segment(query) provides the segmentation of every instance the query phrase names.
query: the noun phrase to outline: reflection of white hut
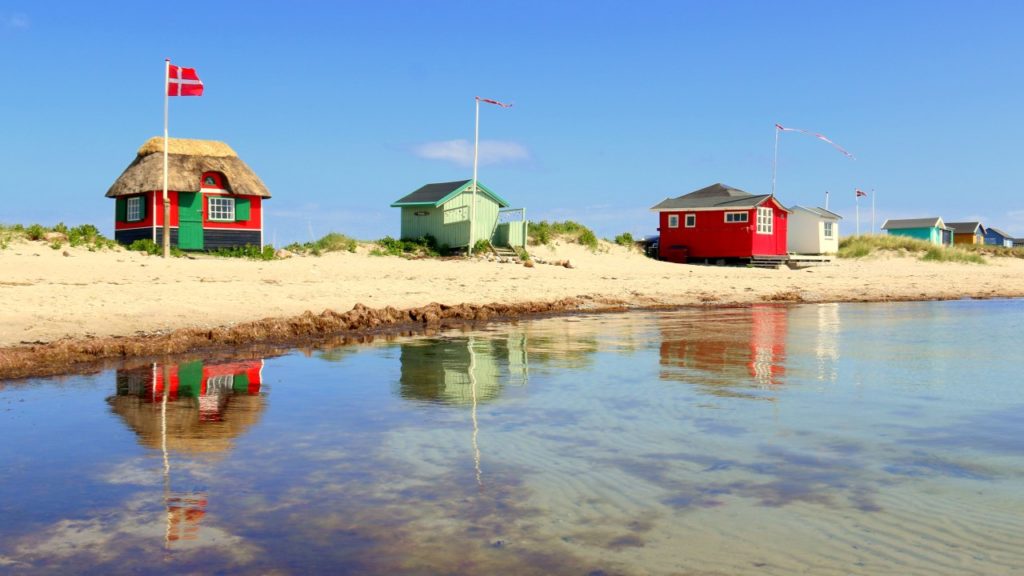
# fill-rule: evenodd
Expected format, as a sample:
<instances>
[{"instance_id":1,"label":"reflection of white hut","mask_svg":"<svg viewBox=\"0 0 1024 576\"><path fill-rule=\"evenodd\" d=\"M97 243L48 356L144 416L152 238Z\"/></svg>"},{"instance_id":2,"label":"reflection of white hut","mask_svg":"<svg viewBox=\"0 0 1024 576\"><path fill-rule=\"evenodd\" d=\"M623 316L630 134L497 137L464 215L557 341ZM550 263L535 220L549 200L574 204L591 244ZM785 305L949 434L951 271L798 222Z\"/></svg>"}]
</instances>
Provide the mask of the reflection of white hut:
<instances>
[{"instance_id":1,"label":"reflection of white hut","mask_svg":"<svg viewBox=\"0 0 1024 576\"><path fill-rule=\"evenodd\" d=\"M792 253L813 255L826 254L833 254L838 252L839 222L842 218L836 214L820 207L810 208L799 206L793 206L789 219L787 235L788 250Z\"/></svg>"}]
</instances>

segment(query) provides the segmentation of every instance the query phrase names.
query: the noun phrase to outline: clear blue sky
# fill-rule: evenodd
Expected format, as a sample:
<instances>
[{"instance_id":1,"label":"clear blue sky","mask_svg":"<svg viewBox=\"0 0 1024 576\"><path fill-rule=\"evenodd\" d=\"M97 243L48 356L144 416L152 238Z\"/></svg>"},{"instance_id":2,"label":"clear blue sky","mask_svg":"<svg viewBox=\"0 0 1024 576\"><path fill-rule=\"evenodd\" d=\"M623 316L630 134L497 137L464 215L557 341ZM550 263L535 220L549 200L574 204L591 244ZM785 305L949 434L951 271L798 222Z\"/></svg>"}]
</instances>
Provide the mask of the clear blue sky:
<instances>
[{"instance_id":1,"label":"clear blue sky","mask_svg":"<svg viewBox=\"0 0 1024 576\"><path fill-rule=\"evenodd\" d=\"M821 205L825 190L832 191L830 208L845 215L844 233L854 229L854 189L877 190L878 218L940 216L949 221L977 219L1024 237L1024 72L1024 2L731 2L383 1L367 2L60 2L40 0L0 0L0 223L95 223L110 232L114 205L103 193L131 161L140 143L161 133L163 58L196 69L207 87L204 97L171 99L171 136L226 140L262 178L274 196L267 204L266 235L281 244L336 230L369 240L398 233L399 217L389 203L427 182L470 178L471 167L460 161L461 140L472 143L474 95L514 102L513 109L483 108L480 138L487 143L479 179L535 219L573 219L592 226L601 235L654 232L656 219L649 206L718 181L758 194L770 191L773 123L819 131L857 155L852 162L822 142L793 132L781 135L777 195L784 204ZM870 202L861 201L862 227L870 226Z\"/></svg>"}]
</instances>

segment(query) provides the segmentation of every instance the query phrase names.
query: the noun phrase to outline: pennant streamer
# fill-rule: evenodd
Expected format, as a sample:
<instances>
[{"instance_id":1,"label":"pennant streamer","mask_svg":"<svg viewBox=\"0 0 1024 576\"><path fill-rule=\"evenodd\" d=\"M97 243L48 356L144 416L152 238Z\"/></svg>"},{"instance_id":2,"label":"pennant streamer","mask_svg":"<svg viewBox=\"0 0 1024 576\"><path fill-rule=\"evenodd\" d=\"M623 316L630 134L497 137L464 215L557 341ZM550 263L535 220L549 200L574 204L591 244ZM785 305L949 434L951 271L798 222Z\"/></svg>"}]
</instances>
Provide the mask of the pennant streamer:
<instances>
[{"instance_id":1,"label":"pennant streamer","mask_svg":"<svg viewBox=\"0 0 1024 576\"><path fill-rule=\"evenodd\" d=\"M823 135L818 133L811 132L807 130L796 128L788 128L778 124L774 124L777 130L786 132L787 131L798 132L806 134L828 143L840 152L849 158L855 159L855 156L840 146Z\"/></svg>"}]
</instances>

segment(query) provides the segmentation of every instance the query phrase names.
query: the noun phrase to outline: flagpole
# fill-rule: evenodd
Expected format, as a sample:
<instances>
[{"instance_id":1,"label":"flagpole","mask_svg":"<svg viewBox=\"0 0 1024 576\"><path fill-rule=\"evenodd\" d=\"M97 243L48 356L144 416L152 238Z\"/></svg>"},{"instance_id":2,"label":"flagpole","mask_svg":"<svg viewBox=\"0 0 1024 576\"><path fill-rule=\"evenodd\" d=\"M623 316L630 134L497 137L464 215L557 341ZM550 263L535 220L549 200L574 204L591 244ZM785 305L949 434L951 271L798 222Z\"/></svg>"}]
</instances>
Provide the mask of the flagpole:
<instances>
[{"instance_id":1,"label":"flagpole","mask_svg":"<svg viewBox=\"0 0 1024 576\"><path fill-rule=\"evenodd\" d=\"M473 171L472 194L470 217L470 233L469 244L467 248L467 254L472 255L474 240L475 219L477 190L478 184L477 179L478 169L479 131L479 122L480 100L477 96L475 102L475 131L474 150Z\"/></svg>"},{"instance_id":2,"label":"flagpole","mask_svg":"<svg viewBox=\"0 0 1024 576\"><path fill-rule=\"evenodd\" d=\"M771 196L774 196L776 184L777 160L778 151L779 133L780 131L778 125L775 126L775 131L774 152L772 166Z\"/></svg>"},{"instance_id":3,"label":"flagpole","mask_svg":"<svg viewBox=\"0 0 1024 576\"><path fill-rule=\"evenodd\" d=\"M169 100L168 89L170 60L165 58L164 89L164 138L163 161L163 189L162 193L163 207L163 235L162 239L163 253L164 258L170 257L170 228L169 224L170 216L170 203L168 195L168 104Z\"/></svg>"},{"instance_id":4,"label":"flagpole","mask_svg":"<svg viewBox=\"0 0 1024 576\"><path fill-rule=\"evenodd\" d=\"M827 190L825 193L825 204L824 208L827 210L828 210L829 204L829 193Z\"/></svg>"}]
</instances>

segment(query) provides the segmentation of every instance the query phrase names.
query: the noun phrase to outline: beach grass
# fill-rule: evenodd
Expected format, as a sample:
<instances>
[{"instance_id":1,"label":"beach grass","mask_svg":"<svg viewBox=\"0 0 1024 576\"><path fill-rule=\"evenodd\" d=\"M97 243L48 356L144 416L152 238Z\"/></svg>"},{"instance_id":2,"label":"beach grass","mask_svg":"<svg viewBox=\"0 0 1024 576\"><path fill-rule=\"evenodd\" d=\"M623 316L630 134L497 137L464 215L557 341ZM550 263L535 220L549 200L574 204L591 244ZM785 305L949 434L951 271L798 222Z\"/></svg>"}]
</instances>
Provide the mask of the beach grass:
<instances>
[{"instance_id":1,"label":"beach grass","mask_svg":"<svg viewBox=\"0 0 1024 576\"><path fill-rule=\"evenodd\" d=\"M86 224L70 227L59 221L55 226L49 227L36 223L27 226L20 224L8 225L0 224L0 249L6 249L13 241L42 241L55 250L62 248L66 244L75 247L84 247L92 251L104 249L111 249L117 246L116 242L102 235L97 227L91 224Z\"/></svg>"},{"instance_id":2,"label":"beach grass","mask_svg":"<svg viewBox=\"0 0 1024 576\"><path fill-rule=\"evenodd\" d=\"M925 261L986 264L985 255L993 256L1004 255L1013 256L1013 249L1009 249L983 245L970 245L938 246L923 240L895 235L862 235L843 238L839 246L838 257L856 259L883 252L893 252L905 255L914 255Z\"/></svg>"},{"instance_id":3,"label":"beach grass","mask_svg":"<svg viewBox=\"0 0 1024 576\"><path fill-rule=\"evenodd\" d=\"M357 240L344 234L336 232L330 232L319 239L311 242L301 243L296 242L285 246L284 249L294 253L305 254L310 254L315 256L319 256L327 252L338 252L345 251L354 253L358 246Z\"/></svg>"},{"instance_id":4,"label":"beach grass","mask_svg":"<svg viewBox=\"0 0 1024 576\"><path fill-rule=\"evenodd\" d=\"M598 238L590 228L570 220L559 222L549 222L545 220L538 222L528 222L528 243L534 245L548 245L553 241L560 238L588 247L592 251L596 251L599 246Z\"/></svg>"}]
</instances>

